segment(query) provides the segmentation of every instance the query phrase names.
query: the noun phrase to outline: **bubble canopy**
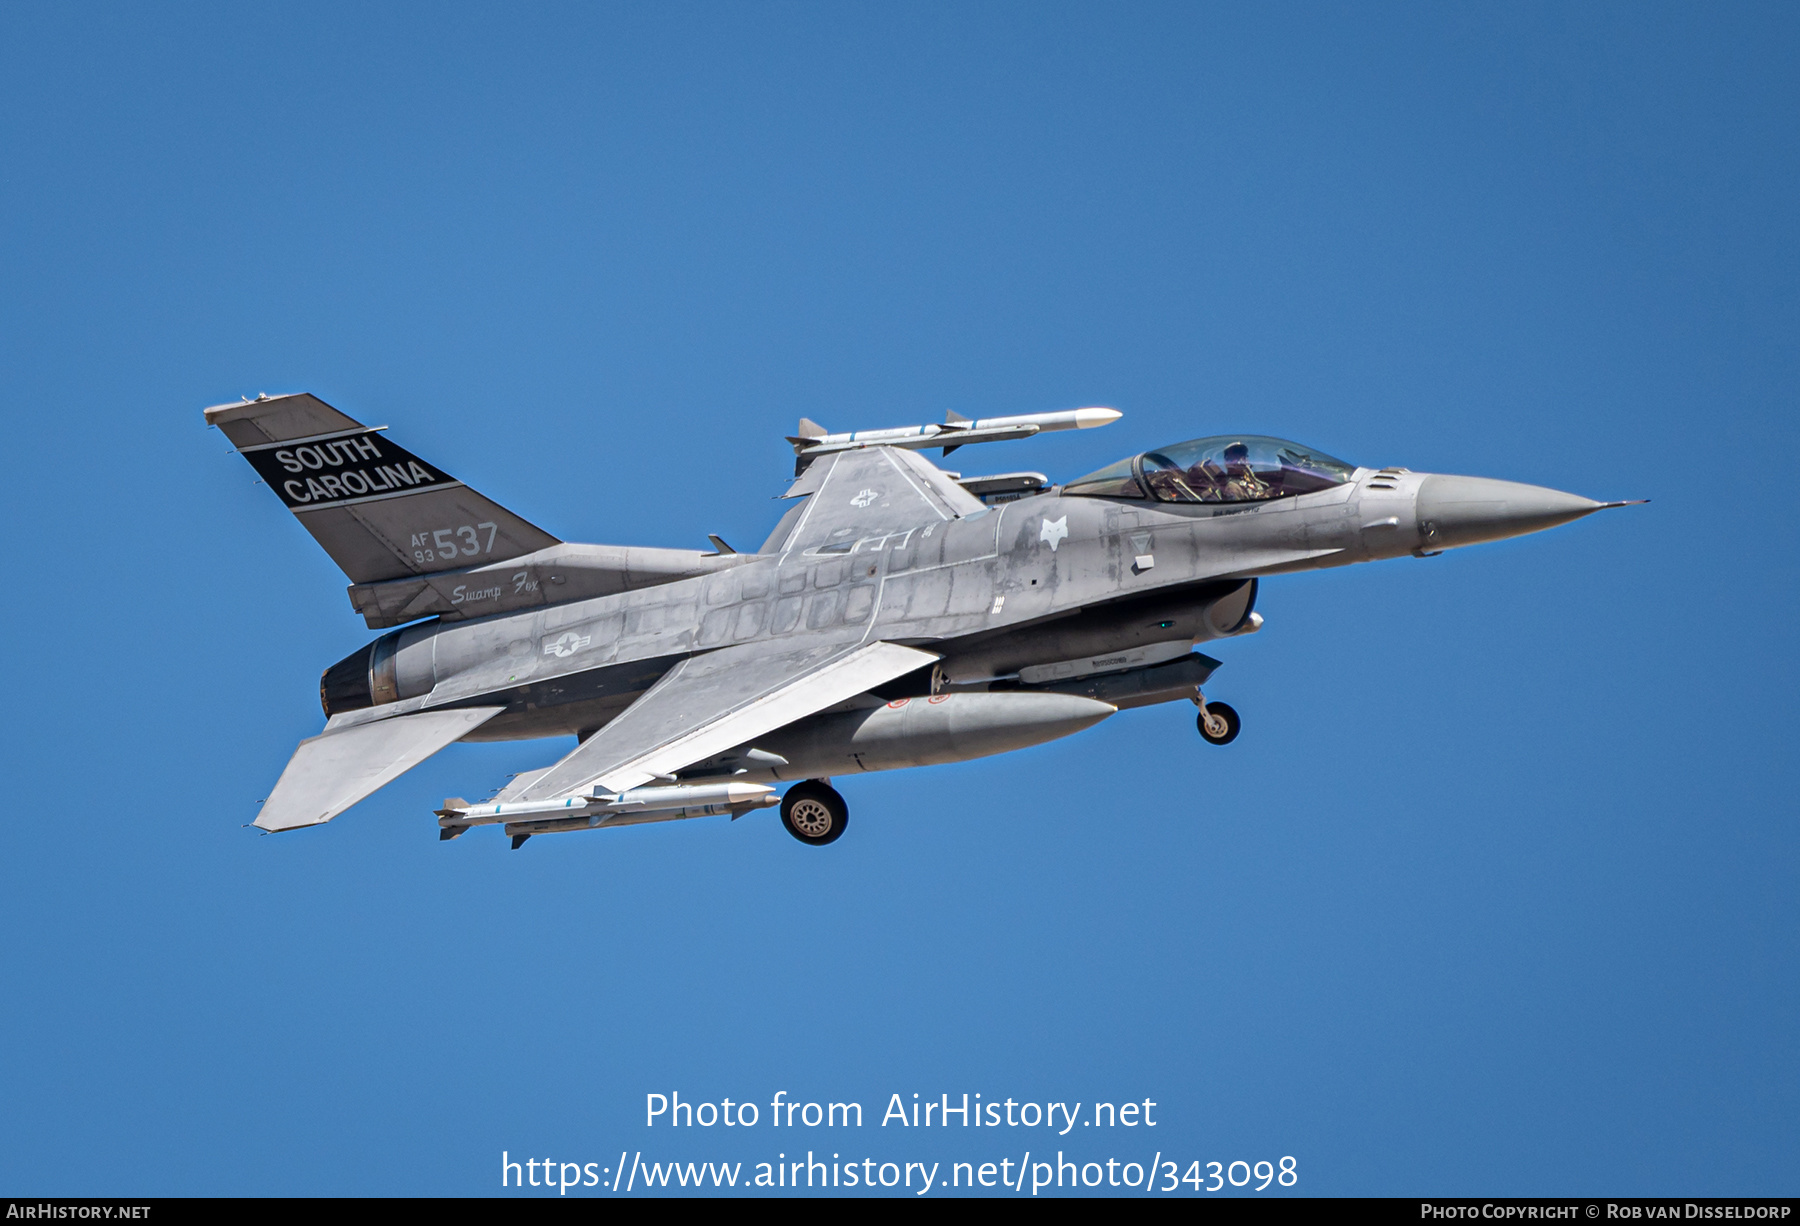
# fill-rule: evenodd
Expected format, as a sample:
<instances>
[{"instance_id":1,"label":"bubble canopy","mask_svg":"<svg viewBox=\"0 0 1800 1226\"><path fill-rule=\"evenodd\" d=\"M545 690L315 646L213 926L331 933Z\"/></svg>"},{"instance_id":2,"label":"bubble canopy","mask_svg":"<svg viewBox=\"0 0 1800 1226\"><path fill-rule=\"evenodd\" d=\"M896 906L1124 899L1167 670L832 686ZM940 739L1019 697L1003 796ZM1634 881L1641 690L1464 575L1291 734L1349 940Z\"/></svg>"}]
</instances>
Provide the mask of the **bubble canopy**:
<instances>
[{"instance_id":1,"label":"bubble canopy","mask_svg":"<svg viewBox=\"0 0 1800 1226\"><path fill-rule=\"evenodd\" d=\"M1348 482L1357 467L1313 449L1287 440L1255 435L1223 435L1191 440L1156 449L1114 464L1065 485L1062 494L1154 500L1177 503L1230 503L1264 501L1324 490Z\"/></svg>"}]
</instances>

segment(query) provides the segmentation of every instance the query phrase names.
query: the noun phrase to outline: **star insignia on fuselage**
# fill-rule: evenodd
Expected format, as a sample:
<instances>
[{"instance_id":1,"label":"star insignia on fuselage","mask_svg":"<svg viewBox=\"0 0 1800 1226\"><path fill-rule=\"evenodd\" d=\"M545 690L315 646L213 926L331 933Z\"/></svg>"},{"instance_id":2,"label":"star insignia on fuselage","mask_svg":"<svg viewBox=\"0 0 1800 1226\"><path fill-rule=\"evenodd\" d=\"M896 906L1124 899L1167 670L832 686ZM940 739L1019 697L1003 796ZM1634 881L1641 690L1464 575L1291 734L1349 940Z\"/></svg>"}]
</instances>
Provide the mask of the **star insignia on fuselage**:
<instances>
[{"instance_id":1,"label":"star insignia on fuselage","mask_svg":"<svg viewBox=\"0 0 1800 1226\"><path fill-rule=\"evenodd\" d=\"M879 492L868 488L864 488L850 500L853 505L864 509L879 497Z\"/></svg>"},{"instance_id":2,"label":"star insignia on fuselage","mask_svg":"<svg viewBox=\"0 0 1800 1226\"><path fill-rule=\"evenodd\" d=\"M1057 550L1059 543L1068 536L1067 519L1066 515L1054 521L1044 519L1041 524L1040 537L1041 542L1048 543L1053 553Z\"/></svg>"}]
</instances>

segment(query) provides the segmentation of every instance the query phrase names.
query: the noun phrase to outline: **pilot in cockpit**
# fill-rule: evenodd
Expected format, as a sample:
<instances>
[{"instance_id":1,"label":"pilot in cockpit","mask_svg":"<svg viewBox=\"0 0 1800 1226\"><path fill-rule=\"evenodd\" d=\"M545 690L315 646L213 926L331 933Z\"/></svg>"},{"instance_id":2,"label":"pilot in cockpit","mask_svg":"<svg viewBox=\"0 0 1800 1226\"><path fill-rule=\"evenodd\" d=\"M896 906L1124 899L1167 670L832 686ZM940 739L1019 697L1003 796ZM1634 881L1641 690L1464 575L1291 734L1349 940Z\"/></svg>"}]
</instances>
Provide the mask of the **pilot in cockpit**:
<instances>
[{"instance_id":1,"label":"pilot in cockpit","mask_svg":"<svg viewBox=\"0 0 1800 1226\"><path fill-rule=\"evenodd\" d=\"M1241 441L1228 444L1221 453L1222 465L1208 457L1189 472L1196 479L1196 485L1203 490L1202 500L1231 502L1264 500L1273 496L1272 488L1256 474L1250 464L1248 446Z\"/></svg>"},{"instance_id":2,"label":"pilot in cockpit","mask_svg":"<svg viewBox=\"0 0 1800 1226\"><path fill-rule=\"evenodd\" d=\"M1351 481L1356 467L1282 439L1224 435L1192 440L1145 453L1077 480L1064 488L1066 494L1097 497L1134 498L1150 497L1165 503L1236 503L1259 502L1313 493Z\"/></svg>"},{"instance_id":3,"label":"pilot in cockpit","mask_svg":"<svg viewBox=\"0 0 1800 1226\"><path fill-rule=\"evenodd\" d=\"M1249 447L1244 442L1234 442L1225 448L1222 455L1225 465L1227 476L1223 483L1227 500L1234 501L1260 500L1270 498L1273 492L1268 484L1257 475L1249 462Z\"/></svg>"}]
</instances>

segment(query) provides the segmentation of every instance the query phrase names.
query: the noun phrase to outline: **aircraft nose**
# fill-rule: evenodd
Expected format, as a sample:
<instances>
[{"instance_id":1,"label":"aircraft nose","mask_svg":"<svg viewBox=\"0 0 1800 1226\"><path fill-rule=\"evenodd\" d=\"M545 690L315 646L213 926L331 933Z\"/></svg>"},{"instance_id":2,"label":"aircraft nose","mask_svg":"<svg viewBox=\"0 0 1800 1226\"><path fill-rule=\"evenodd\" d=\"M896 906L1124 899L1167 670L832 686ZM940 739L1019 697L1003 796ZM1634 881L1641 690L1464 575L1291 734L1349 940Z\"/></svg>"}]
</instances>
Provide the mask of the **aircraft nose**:
<instances>
[{"instance_id":1,"label":"aircraft nose","mask_svg":"<svg viewBox=\"0 0 1800 1226\"><path fill-rule=\"evenodd\" d=\"M1487 478L1432 474L1423 478L1415 500L1417 522L1427 548L1444 549L1531 533L1566 523L1611 505L1549 488Z\"/></svg>"}]
</instances>

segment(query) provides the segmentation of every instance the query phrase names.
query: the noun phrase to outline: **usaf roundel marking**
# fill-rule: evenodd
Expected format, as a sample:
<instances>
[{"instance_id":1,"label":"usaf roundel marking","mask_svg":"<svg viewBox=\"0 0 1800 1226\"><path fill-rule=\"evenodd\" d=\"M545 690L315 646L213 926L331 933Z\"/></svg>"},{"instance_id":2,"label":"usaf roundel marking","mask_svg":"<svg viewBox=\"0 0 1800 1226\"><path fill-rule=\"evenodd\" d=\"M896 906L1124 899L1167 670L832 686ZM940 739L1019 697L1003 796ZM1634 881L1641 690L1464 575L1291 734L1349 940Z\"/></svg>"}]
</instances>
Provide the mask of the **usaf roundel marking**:
<instances>
[{"instance_id":1,"label":"usaf roundel marking","mask_svg":"<svg viewBox=\"0 0 1800 1226\"><path fill-rule=\"evenodd\" d=\"M567 631L554 640L546 641L543 646L544 654L565 658L585 647L591 642L591 636L579 635L572 631Z\"/></svg>"}]
</instances>

